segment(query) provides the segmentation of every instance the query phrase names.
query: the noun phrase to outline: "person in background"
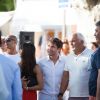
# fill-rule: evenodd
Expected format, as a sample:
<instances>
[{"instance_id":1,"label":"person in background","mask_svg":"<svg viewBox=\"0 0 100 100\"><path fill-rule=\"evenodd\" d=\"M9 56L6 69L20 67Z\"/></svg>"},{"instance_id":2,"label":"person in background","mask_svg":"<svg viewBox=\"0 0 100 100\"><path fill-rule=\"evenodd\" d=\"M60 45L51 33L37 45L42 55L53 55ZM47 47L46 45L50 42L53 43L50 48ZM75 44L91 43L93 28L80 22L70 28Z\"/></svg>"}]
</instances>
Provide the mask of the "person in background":
<instances>
[{"instance_id":1,"label":"person in background","mask_svg":"<svg viewBox=\"0 0 100 100\"><path fill-rule=\"evenodd\" d=\"M5 53L7 50L6 40L5 37L1 37L1 49L0 53L2 54L6 54Z\"/></svg>"},{"instance_id":2,"label":"person in background","mask_svg":"<svg viewBox=\"0 0 100 100\"><path fill-rule=\"evenodd\" d=\"M58 100L58 95L60 87L61 80L63 72L63 71L65 64L65 59L64 61L63 57L60 56L60 52L62 47L62 41L57 38L50 38L47 43L47 50L48 56L45 57L40 59L38 63L39 64L43 74L44 83L44 87L43 88L39 93L39 100Z\"/></svg>"},{"instance_id":3,"label":"person in background","mask_svg":"<svg viewBox=\"0 0 100 100\"><path fill-rule=\"evenodd\" d=\"M4 55L6 56L18 64L20 61L21 60L20 55L16 48L17 44L17 37L13 35L9 35L6 40L7 48L6 54Z\"/></svg>"},{"instance_id":4,"label":"person in background","mask_svg":"<svg viewBox=\"0 0 100 100\"><path fill-rule=\"evenodd\" d=\"M6 99L7 100L22 100L22 88L20 74L20 69L18 65L10 59L9 58L4 56L5 55L0 54L0 66L2 69L2 70L4 77L7 89L9 93ZM0 35L0 47L1 45L1 33ZM3 100L1 98L0 96L0 100Z\"/></svg>"},{"instance_id":5,"label":"person in background","mask_svg":"<svg viewBox=\"0 0 100 100\"><path fill-rule=\"evenodd\" d=\"M42 34L39 38L38 44L36 48L36 61L38 61L41 57L41 46L43 41L43 37Z\"/></svg>"},{"instance_id":6,"label":"person in background","mask_svg":"<svg viewBox=\"0 0 100 100\"><path fill-rule=\"evenodd\" d=\"M94 51L96 51L98 47L98 44L96 42L92 42L92 47L90 48Z\"/></svg>"},{"instance_id":7,"label":"person in background","mask_svg":"<svg viewBox=\"0 0 100 100\"><path fill-rule=\"evenodd\" d=\"M96 24L95 34L94 35L96 39L96 43L98 44L98 48L97 49L93 54L91 60L91 65L92 67L89 81L89 96L90 94L89 100L100 100L100 22L99 20Z\"/></svg>"},{"instance_id":8,"label":"person in background","mask_svg":"<svg viewBox=\"0 0 100 100\"><path fill-rule=\"evenodd\" d=\"M63 41L62 52L61 50L61 55L66 57L70 52L70 48L69 41L66 39L64 39ZM69 94L69 90L67 88L63 96L63 98L64 100L68 100Z\"/></svg>"},{"instance_id":9,"label":"person in background","mask_svg":"<svg viewBox=\"0 0 100 100\"><path fill-rule=\"evenodd\" d=\"M70 48L69 43L67 39L66 38L63 42L62 51L62 55L66 55L65 56L69 54L70 52Z\"/></svg>"},{"instance_id":10,"label":"person in background","mask_svg":"<svg viewBox=\"0 0 100 100\"><path fill-rule=\"evenodd\" d=\"M45 52L46 50L46 46L49 39L54 37L54 30L50 29L49 31L48 29L46 30L45 31L42 37L41 52L41 58L45 56L47 56L47 52Z\"/></svg>"},{"instance_id":11,"label":"person in background","mask_svg":"<svg viewBox=\"0 0 100 100\"><path fill-rule=\"evenodd\" d=\"M24 43L22 48L21 57L21 62L19 64L21 70L21 74L23 89L23 100L37 100L37 90L41 90L43 87L43 77L42 73L38 64L36 64L35 51L35 46L30 42L26 42L28 43Z\"/></svg>"},{"instance_id":12,"label":"person in background","mask_svg":"<svg viewBox=\"0 0 100 100\"><path fill-rule=\"evenodd\" d=\"M57 100L62 100L62 97L64 93L68 86L69 84L69 99L67 100L88 100L89 98L89 94L88 85L90 72L89 70L90 66L89 68L90 64L91 66L90 59L92 52L92 50L88 49L85 45L85 41L84 36L80 33L76 33L72 35L71 43L73 51L74 52L70 53L67 57L66 55L66 64L64 70L61 84L60 91L58 97L59 95L59 99Z\"/></svg>"}]
</instances>

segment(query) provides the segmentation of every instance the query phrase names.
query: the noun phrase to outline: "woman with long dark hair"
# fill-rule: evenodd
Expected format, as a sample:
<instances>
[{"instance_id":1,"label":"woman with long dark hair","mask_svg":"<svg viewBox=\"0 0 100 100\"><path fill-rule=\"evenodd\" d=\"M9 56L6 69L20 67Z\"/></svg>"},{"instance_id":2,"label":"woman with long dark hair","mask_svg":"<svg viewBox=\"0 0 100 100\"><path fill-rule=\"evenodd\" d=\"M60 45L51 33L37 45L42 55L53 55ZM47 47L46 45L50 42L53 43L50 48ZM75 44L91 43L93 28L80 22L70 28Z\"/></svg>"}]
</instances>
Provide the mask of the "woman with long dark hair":
<instances>
[{"instance_id":1,"label":"woman with long dark hair","mask_svg":"<svg viewBox=\"0 0 100 100\"><path fill-rule=\"evenodd\" d=\"M37 95L36 90L41 90L43 86L43 79L42 75L43 76L39 66L40 65L36 64L35 51L35 47L32 43L28 42L30 43L24 43L22 48L21 57L21 62L19 63L21 70L21 74L23 89L23 100L37 100Z\"/></svg>"}]
</instances>

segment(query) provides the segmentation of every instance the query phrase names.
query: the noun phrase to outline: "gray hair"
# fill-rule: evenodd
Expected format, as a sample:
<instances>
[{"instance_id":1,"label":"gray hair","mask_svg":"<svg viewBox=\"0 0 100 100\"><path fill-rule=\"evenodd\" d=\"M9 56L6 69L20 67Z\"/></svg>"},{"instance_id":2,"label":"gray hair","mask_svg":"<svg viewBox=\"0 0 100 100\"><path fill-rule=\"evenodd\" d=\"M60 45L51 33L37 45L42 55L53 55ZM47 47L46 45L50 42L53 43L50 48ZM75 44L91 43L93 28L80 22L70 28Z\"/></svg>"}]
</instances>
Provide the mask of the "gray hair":
<instances>
[{"instance_id":1,"label":"gray hair","mask_svg":"<svg viewBox=\"0 0 100 100\"><path fill-rule=\"evenodd\" d=\"M84 45L86 45L85 38L82 33L75 33L77 36L79 40L83 41Z\"/></svg>"}]
</instances>

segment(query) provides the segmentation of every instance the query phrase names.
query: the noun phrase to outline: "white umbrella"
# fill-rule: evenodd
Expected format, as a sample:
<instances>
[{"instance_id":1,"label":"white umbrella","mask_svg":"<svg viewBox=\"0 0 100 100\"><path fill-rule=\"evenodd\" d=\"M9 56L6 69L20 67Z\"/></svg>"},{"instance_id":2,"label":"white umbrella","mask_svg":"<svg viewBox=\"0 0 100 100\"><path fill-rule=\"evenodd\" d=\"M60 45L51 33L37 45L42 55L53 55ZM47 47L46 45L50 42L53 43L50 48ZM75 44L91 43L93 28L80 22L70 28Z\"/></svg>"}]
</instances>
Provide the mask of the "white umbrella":
<instances>
[{"instance_id":1,"label":"white umbrella","mask_svg":"<svg viewBox=\"0 0 100 100\"><path fill-rule=\"evenodd\" d=\"M13 17L13 13L15 12L11 11L9 12L0 12L0 27L1 27L5 24Z\"/></svg>"}]
</instances>

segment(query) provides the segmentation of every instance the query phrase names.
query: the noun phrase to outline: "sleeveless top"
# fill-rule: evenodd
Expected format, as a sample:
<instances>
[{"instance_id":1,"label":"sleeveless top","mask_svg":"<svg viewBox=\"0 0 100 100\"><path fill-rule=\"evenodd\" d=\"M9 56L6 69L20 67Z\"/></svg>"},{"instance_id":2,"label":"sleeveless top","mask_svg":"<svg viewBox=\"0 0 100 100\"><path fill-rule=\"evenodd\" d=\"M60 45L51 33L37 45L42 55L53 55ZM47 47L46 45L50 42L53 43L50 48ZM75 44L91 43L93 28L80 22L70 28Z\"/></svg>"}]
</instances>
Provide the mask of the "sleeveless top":
<instances>
[{"instance_id":1,"label":"sleeveless top","mask_svg":"<svg viewBox=\"0 0 100 100\"><path fill-rule=\"evenodd\" d=\"M35 72L34 74L34 71L32 75L30 71L30 73L26 70L24 68L24 72L23 69L20 64L21 72L21 78L24 77L28 80L26 81L29 81L27 85L29 87L31 87L38 84L36 76Z\"/></svg>"}]
</instances>

